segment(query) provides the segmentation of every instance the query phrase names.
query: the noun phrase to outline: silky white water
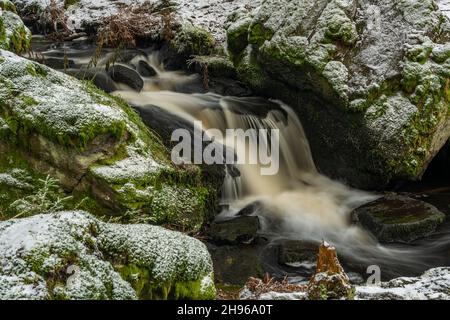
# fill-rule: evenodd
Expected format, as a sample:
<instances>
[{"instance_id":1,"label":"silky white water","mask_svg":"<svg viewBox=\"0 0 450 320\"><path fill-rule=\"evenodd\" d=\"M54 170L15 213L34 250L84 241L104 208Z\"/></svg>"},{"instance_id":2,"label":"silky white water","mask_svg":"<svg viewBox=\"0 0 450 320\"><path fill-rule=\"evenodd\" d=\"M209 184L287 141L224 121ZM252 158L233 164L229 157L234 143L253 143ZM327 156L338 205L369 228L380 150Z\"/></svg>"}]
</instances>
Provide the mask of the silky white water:
<instances>
[{"instance_id":1,"label":"silky white water","mask_svg":"<svg viewBox=\"0 0 450 320\"><path fill-rule=\"evenodd\" d=\"M236 215L242 209L252 204L257 204L256 214L260 217L262 225L262 235L274 243L280 239L291 239L317 243L326 240L336 246L340 256L363 273L366 267L373 264L380 265L387 277L416 274L434 266L443 265L438 255L448 247L450 234L443 234L439 240L418 246L397 245L381 246L367 231L352 222L351 212L355 208L378 197L378 195L352 189L339 182L330 179L320 174L315 166L308 141L299 118L291 108L279 101L270 101L259 98L226 97L211 93L201 94L188 94L179 92L196 90L179 90L194 83L203 83L198 75L187 75L182 72L166 71L157 54L149 54L143 53L128 61L129 65L137 65L142 59L156 70L156 76L144 79L144 87L141 92L137 92L123 84L115 83L118 90L112 94L120 96L134 106L141 108L159 108L190 123L199 121L215 140L229 147L234 147L233 141L228 141L224 133L228 129L279 129L279 172L275 175L261 175L261 165L243 164L236 165L240 176L230 174L228 165L223 188L221 203L224 209L217 219L226 219ZM254 137L241 143L239 148L233 150L236 154L248 156L255 146L268 142ZM88 63L88 53L78 50L64 50L83 70ZM101 71L116 53L110 53L99 60L95 70ZM222 134L213 135L209 129L215 129Z\"/></svg>"},{"instance_id":2,"label":"silky white water","mask_svg":"<svg viewBox=\"0 0 450 320\"><path fill-rule=\"evenodd\" d=\"M217 219L228 218L235 215L243 208L250 204L257 202L264 208L257 213L262 220L263 234L272 239L292 239L318 243L326 239L337 247L340 254L355 262L367 265L384 263L390 267L389 273L399 274L406 269L421 269L426 267L416 259L419 253L415 250L403 247L398 249L382 247L367 231L352 223L351 211L355 208L378 197L377 195L349 188L320 174L315 167L309 144L300 121L295 113L289 106L277 101L268 102L264 99L224 97L214 94L186 94L169 91L173 85L191 81L194 79L179 73L166 73L152 58L146 60L158 70L158 79L147 79L143 91L139 93L122 86L115 94L140 107L156 106L189 121L201 121L205 129L217 129L224 133L226 129L278 129L280 140L280 170L276 175L270 176L261 175L259 165L236 165L242 175L237 180L227 176L224 186L222 203L225 209ZM267 108L267 104L277 105L263 116L253 114L255 110ZM252 147L248 144L258 144L257 139L251 139L244 149L234 151L238 154L247 152ZM215 140L229 146L229 141L220 140ZM420 251L422 258L427 254Z\"/></svg>"}]
</instances>

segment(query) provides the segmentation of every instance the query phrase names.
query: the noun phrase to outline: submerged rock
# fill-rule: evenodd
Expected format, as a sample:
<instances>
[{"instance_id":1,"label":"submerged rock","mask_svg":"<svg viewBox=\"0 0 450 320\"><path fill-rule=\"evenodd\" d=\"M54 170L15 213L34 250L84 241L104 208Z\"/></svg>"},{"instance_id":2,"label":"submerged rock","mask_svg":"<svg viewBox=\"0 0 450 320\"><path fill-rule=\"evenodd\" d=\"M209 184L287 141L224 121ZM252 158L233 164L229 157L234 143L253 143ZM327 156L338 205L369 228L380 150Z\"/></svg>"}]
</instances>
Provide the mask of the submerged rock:
<instances>
[{"instance_id":1,"label":"submerged rock","mask_svg":"<svg viewBox=\"0 0 450 320\"><path fill-rule=\"evenodd\" d=\"M171 226L187 231L197 231L214 211L218 190L208 189L200 169L194 166L175 167L171 161L169 152L156 135L146 127L137 114L126 103L99 90L89 82L83 82L39 64L27 60L5 51L0 51L0 117L3 122L0 143L0 173L7 173L15 169L25 170L34 188L38 187L37 181L47 174L58 180L66 195L73 196L74 205L68 205L68 209L75 207L79 201L81 208L91 210L97 214L110 214L121 215L124 221L152 222ZM7 199L2 199L2 206L8 208L2 213L7 216L18 214L9 210L9 205L29 194L17 188L17 192L9 193Z\"/></svg>"},{"instance_id":2,"label":"submerged rock","mask_svg":"<svg viewBox=\"0 0 450 320\"><path fill-rule=\"evenodd\" d=\"M177 232L169 231L159 227L146 225L119 225L104 223L83 212L61 212L53 214L39 215L29 218L0 222L0 299L175 299L212 299L215 295L211 260L205 246L199 241Z\"/></svg>"},{"instance_id":3,"label":"submerged rock","mask_svg":"<svg viewBox=\"0 0 450 320\"><path fill-rule=\"evenodd\" d=\"M241 10L230 15L228 23L228 49L240 78L262 94L284 100L295 108L304 124L318 167L328 175L343 179L355 186L366 188L380 187L393 180L403 179L416 180L420 178L428 164L450 136L448 81L449 77L450 24L448 19L438 8L433 0L396 1L392 0L363 1L315 0L299 1L287 0L271 0L263 2L260 8L250 11Z\"/></svg>"},{"instance_id":4,"label":"submerged rock","mask_svg":"<svg viewBox=\"0 0 450 320\"><path fill-rule=\"evenodd\" d=\"M441 268L437 268L426 271L421 277L404 277L395 279L388 282L382 283L378 286L358 286L356 289L356 299L367 300L450 300L450 268L446 267Z\"/></svg>"},{"instance_id":5,"label":"submerged rock","mask_svg":"<svg viewBox=\"0 0 450 320\"><path fill-rule=\"evenodd\" d=\"M410 242L427 236L433 233L439 225L443 223L446 215L430 204L417 200L402 196L390 195L392 196L386 196L375 201L358 208L353 212L353 216L366 228L371 231L380 242Z\"/></svg>"}]
</instances>

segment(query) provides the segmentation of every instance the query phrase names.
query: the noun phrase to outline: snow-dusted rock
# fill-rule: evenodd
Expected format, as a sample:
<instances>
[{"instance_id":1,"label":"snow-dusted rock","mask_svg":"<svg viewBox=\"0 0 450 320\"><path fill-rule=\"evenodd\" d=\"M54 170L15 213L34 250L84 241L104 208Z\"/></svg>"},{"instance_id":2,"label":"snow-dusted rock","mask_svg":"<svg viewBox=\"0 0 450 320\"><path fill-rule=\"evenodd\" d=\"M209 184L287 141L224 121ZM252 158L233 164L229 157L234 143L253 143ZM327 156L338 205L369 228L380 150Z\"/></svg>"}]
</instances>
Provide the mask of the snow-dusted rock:
<instances>
[{"instance_id":1,"label":"snow-dusted rock","mask_svg":"<svg viewBox=\"0 0 450 320\"><path fill-rule=\"evenodd\" d=\"M19 54L28 51L30 45L31 39L31 33L29 29L25 26L20 18L16 13L15 5L8 0L0 0L0 49L10 50L15 52Z\"/></svg>"},{"instance_id":2,"label":"snow-dusted rock","mask_svg":"<svg viewBox=\"0 0 450 320\"><path fill-rule=\"evenodd\" d=\"M103 223L84 212L61 212L52 214L40 215L29 218L0 222L0 299L126 299L185 298L192 299L213 298L215 294L211 259L205 246L199 241L177 232L169 231L160 227L145 225L119 225Z\"/></svg>"},{"instance_id":3,"label":"snow-dusted rock","mask_svg":"<svg viewBox=\"0 0 450 320\"><path fill-rule=\"evenodd\" d=\"M448 0L436 0L439 6L441 11L443 11L450 19L450 1Z\"/></svg>"},{"instance_id":4,"label":"snow-dusted rock","mask_svg":"<svg viewBox=\"0 0 450 320\"><path fill-rule=\"evenodd\" d=\"M403 277L392 280L388 282L384 282L379 285L367 286L357 286L355 289L355 299L358 300L450 300L450 267L442 267L428 270L421 277ZM243 289L240 294L241 299L279 300L277 299L288 300L304 300L308 299L308 293L303 291L299 292L284 293L274 292L270 292L257 296L247 288Z\"/></svg>"},{"instance_id":5,"label":"snow-dusted rock","mask_svg":"<svg viewBox=\"0 0 450 320\"><path fill-rule=\"evenodd\" d=\"M358 1L336 0L268 0L263 2L260 8L249 12L241 10L231 14L228 23L228 47L240 77L261 93L284 100L297 110L305 126L312 149L321 171L361 187L378 187L394 179L419 179L430 161L450 136L450 122L447 116L449 101L448 91L450 42L450 22L440 10L434 0L368 0Z\"/></svg>"},{"instance_id":6,"label":"snow-dusted rock","mask_svg":"<svg viewBox=\"0 0 450 320\"><path fill-rule=\"evenodd\" d=\"M100 26L104 19L118 13L123 6L137 5L147 2L153 3L158 6L164 3L168 3L176 8L175 15L175 19L178 23L183 24L188 23L206 30L212 34L218 43L223 43L226 39L226 37L224 25L227 19L228 14L236 10L249 10L260 5L261 0L241 0L237 1L221 0L199 0L195 1L187 0L173 0L169 1L155 0L79 0L66 7L66 14L68 26L73 30L84 31L86 27L94 27ZM43 12L50 4L50 0L12 0L16 4L21 14L26 15L32 12ZM59 6L64 6L65 1L61 0L56 0L55 3Z\"/></svg>"},{"instance_id":7,"label":"snow-dusted rock","mask_svg":"<svg viewBox=\"0 0 450 320\"><path fill-rule=\"evenodd\" d=\"M137 114L127 104L100 91L89 82L83 82L42 65L25 59L6 51L0 51L0 117L3 123L0 138L0 173L8 174L14 169L25 170L28 174L24 182L36 185L33 181L44 178L47 173L58 180L63 188L83 203L85 209L92 209L95 214L132 212L131 218L141 215L145 219L160 224L171 224L186 230L196 230L203 224L206 212L213 209L205 205L219 192L207 188L202 184L200 170L196 167L176 168L170 160L170 155L157 136L145 126ZM8 188L15 188L3 178L0 188L5 188L1 205L8 216L8 205L33 191L16 188L10 193Z\"/></svg>"},{"instance_id":8,"label":"snow-dusted rock","mask_svg":"<svg viewBox=\"0 0 450 320\"><path fill-rule=\"evenodd\" d=\"M429 270L419 277L404 277L396 279L383 283L379 286L361 286L356 288L356 299L367 300L450 300L450 268L446 267L442 267Z\"/></svg>"}]
</instances>

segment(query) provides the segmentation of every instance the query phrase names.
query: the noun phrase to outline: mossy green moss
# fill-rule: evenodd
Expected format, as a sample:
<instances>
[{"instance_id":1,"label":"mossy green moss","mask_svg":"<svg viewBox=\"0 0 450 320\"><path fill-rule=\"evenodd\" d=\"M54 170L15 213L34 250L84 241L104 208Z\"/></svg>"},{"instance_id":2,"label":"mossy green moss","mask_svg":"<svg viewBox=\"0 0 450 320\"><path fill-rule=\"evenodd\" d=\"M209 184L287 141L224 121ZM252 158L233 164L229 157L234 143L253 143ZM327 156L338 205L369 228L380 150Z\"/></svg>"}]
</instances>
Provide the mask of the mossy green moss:
<instances>
[{"instance_id":1,"label":"mossy green moss","mask_svg":"<svg viewBox=\"0 0 450 320\"><path fill-rule=\"evenodd\" d=\"M31 43L31 34L30 30L26 27L22 21L19 16L12 11L4 11L0 17L0 49L9 50L19 54L27 52L29 50Z\"/></svg>"},{"instance_id":2,"label":"mossy green moss","mask_svg":"<svg viewBox=\"0 0 450 320\"><path fill-rule=\"evenodd\" d=\"M9 11L15 13L17 13L15 5L9 0L0 0L0 8L5 11Z\"/></svg>"},{"instance_id":3,"label":"mossy green moss","mask_svg":"<svg viewBox=\"0 0 450 320\"><path fill-rule=\"evenodd\" d=\"M213 36L209 32L204 29L190 25L184 25L181 30L171 42L171 46L173 47L178 55L183 57L187 59L192 56L203 55L208 55L213 53L216 44Z\"/></svg>"},{"instance_id":4,"label":"mossy green moss","mask_svg":"<svg viewBox=\"0 0 450 320\"><path fill-rule=\"evenodd\" d=\"M144 267L140 267L135 264L130 264L126 265L116 265L115 267L123 279L131 284L137 295L140 299L147 300L165 300L169 299L174 300L193 299L191 300L215 299L215 292L214 287L205 291L202 290L202 282L205 278L201 278L197 280L188 281L176 280L172 282L159 283L152 278L150 270Z\"/></svg>"}]
</instances>

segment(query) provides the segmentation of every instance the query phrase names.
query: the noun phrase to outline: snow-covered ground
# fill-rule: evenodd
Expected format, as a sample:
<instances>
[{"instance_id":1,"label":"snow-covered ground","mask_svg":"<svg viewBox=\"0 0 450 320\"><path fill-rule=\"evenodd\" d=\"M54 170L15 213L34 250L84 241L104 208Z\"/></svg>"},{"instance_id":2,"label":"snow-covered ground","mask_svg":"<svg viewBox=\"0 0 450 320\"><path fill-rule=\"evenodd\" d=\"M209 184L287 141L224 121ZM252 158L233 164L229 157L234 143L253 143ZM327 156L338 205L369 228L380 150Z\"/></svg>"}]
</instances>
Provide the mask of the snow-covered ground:
<instances>
[{"instance_id":1,"label":"snow-covered ground","mask_svg":"<svg viewBox=\"0 0 450 320\"><path fill-rule=\"evenodd\" d=\"M437 2L441 10L446 13L446 14L450 19L450 0L437 0Z\"/></svg>"},{"instance_id":2,"label":"snow-covered ground","mask_svg":"<svg viewBox=\"0 0 450 320\"><path fill-rule=\"evenodd\" d=\"M218 42L225 42L225 30L224 25L229 14L239 9L247 10L251 10L257 7L261 4L262 0L174 0L178 5L177 19L182 23L189 22L199 27L205 28L213 34ZM137 5L148 2L159 4L162 0L81 0L68 8L66 12L69 27L73 29L80 29L83 24L91 25L100 23L106 17L116 14L121 7L129 5ZM46 8L50 4L50 0L12 0L21 9L36 3L42 8ZM63 4L64 0L55 0L59 5Z\"/></svg>"}]
</instances>

